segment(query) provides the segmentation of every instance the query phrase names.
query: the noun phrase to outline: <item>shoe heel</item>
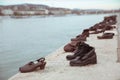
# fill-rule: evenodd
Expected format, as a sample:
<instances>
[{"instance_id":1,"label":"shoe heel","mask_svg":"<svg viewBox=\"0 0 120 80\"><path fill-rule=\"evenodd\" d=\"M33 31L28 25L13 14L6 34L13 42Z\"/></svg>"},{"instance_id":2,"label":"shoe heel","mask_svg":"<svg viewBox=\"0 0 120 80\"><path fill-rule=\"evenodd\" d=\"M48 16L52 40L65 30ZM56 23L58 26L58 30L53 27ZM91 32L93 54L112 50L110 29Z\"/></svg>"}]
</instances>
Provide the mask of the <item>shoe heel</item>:
<instances>
[{"instance_id":1,"label":"shoe heel","mask_svg":"<svg viewBox=\"0 0 120 80\"><path fill-rule=\"evenodd\" d=\"M40 67L40 69L45 69L46 62L44 62Z\"/></svg>"},{"instance_id":2,"label":"shoe heel","mask_svg":"<svg viewBox=\"0 0 120 80\"><path fill-rule=\"evenodd\" d=\"M88 64L97 64L97 58L95 54L90 60Z\"/></svg>"}]
</instances>

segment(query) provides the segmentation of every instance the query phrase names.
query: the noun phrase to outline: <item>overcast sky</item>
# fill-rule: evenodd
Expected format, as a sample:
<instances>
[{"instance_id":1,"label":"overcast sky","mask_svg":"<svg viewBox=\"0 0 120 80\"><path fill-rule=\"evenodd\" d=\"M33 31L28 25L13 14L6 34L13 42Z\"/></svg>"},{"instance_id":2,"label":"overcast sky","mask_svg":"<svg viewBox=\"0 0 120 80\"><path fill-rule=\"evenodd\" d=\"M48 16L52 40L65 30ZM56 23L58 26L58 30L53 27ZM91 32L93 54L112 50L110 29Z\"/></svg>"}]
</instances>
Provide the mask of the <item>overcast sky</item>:
<instances>
[{"instance_id":1,"label":"overcast sky","mask_svg":"<svg viewBox=\"0 0 120 80\"><path fill-rule=\"evenodd\" d=\"M119 9L120 7L120 0L0 0L0 5L6 5L15 4L30 3L39 4L43 4L54 7L59 7L72 8L87 9Z\"/></svg>"}]
</instances>

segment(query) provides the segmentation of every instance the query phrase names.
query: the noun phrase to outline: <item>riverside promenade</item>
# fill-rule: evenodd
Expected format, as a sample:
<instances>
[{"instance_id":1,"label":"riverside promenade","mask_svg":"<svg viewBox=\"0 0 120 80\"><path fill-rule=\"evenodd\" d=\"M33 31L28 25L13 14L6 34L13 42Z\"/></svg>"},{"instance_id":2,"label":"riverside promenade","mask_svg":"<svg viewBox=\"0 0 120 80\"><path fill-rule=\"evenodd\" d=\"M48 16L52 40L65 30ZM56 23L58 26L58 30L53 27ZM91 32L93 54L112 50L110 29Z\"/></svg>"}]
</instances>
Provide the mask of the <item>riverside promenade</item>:
<instances>
[{"instance_id":1,"label":"riverside promenade","mask_svg":"<svg viewBox=\"0 0 120 80\"><path fill-rule=\"evenodd\" d=\"M73 79L78 80L120 80L120 63L117 62L117 52L118 44L119 46L117 39L118 41L118 36L117 29L116 29L109 31L104 31L107 32L111 32L115 33L115 37L114 35L113 39L108 39L98 40L97 37L98 35L102 35L102 33L98 34L91 34L89 38L88 37L86 43L87 43L92 46L96 48L95 49L97 56L97 64L93 65L91 65L80 67L72 67L69 65L69 61L66 60L66 55L74 54L72 53L64 52L63 47L59 48L59 49L52 53L47 56L46 55L46 60L47 64L45 70L37 70L33 72L27 73L20 73L20 72L15 75L8 80L75 80Z\"/></svg>"}]
</instances>

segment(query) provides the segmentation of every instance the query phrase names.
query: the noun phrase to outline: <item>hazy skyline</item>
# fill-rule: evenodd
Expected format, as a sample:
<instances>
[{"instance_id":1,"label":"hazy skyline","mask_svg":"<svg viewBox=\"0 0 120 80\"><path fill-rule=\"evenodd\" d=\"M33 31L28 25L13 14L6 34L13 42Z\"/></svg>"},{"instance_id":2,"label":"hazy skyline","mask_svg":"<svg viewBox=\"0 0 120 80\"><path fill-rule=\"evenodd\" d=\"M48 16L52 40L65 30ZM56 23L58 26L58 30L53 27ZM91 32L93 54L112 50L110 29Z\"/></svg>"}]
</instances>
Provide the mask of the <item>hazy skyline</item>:
<instances>
[{"instance_id":1,"label":"hazy skyline","mask_svg":"<svg viewBox=\"0 0 120 80\"><path fill-rule=\"evenodd\" d=\"M87 9L119 9L120 7L120 0L75 0L77 1L73 0L0 0L0 5L7 5L16 4L29 3L38 4L42 4L54 7L58 7L71 8L72 10L72 8Z\"/></svg>"}]
</instances>

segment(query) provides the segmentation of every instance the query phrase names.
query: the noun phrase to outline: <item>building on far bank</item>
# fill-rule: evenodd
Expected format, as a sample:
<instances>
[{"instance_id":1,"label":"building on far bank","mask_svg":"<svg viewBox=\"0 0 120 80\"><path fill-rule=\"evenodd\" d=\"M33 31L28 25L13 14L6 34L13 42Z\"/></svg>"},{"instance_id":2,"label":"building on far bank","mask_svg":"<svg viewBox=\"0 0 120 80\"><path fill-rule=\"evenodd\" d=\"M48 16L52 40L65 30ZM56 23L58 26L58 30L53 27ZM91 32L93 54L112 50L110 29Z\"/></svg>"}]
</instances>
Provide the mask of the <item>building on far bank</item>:
<instances>
[{"instance_id":1,"label":"building on far bank","mask_svg":"<svg viewBox=\"0 0 120 80\"><path fill-rule=\"evenodd\" d=\"M71 14L71 10L70 9L60 8L48 8L49 14L56 15L60 15Z\"/></svg>"},{"instance_id":2,"label":"building on far bank","mask_svg":"<svg viewBox=\"0 0 120 80\"><path fill-rule=\"evenodd\" d=\"M13 11L10 9L3 9L2 11L1 9L1 14L8 15L8 16L13 15Z\"/></svg>"},{"instance_id":3,"label":"building on far bank","mask_svg":"<svg viewBox=\"0 0 120 80\"><path fill-rule=\"evenodd\" d=\"M14 15L48 15L49 11L45 9L40 9L42 10L31 10L33 11L29 10L24 10L14 11Z\"/></svg>"}]
</instances>

